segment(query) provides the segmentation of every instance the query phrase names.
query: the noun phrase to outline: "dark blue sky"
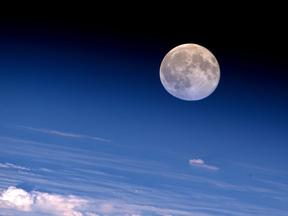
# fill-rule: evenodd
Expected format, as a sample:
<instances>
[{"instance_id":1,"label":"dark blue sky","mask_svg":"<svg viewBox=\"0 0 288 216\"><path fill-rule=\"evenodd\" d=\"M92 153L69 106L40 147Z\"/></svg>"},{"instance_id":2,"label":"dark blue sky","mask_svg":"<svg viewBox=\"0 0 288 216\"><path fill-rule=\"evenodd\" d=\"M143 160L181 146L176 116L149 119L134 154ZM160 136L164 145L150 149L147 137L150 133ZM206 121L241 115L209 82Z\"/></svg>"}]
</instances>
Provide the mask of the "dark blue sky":
<instances>
[{"instance_id":1,"label":"dark blue sky","mask_svg":"<svg viewBox=\"0 0 288 216\"><path fill-rule=\"evenodd\" d=\"M129 26L94 26L82 19L77 25L72 21L67 24L44 20L35 22L23 21L2 21L0 32L0 149L0 167L3 171L1 191L0 207L6 215L15 215L15 211L22 214L73 215L93 216L98 215L199 215L255 215L269 211L273 215L285 215L287 211L287 168L288 86L287 67L281 42L265 44L266 37L262 37L263 42L254 41L261 32L255 31L251 38L245 37L232 40L225 40L229 31L225 31L225 37L208 37L205 31L199 35L189 31L185 34L171 34L162 28L155 32ZM221 73L220 82L214 93L206 99L194 102L183 101L173 97L162 86L159 77L159 67L164 56L171 48L184 43L197 43L209 49L218 60ZM19 193L24 192L37 197L57 195L64 207L49 212L44 205L52 205L48 198L42 206L36 202L21 206L7 203L11 191ZM73 202L69 199L70 194L92 202L81 207L74 203L70 210L64 203ZM229 33L236 35L235 28Z\"/></svg>"}]
</instances>

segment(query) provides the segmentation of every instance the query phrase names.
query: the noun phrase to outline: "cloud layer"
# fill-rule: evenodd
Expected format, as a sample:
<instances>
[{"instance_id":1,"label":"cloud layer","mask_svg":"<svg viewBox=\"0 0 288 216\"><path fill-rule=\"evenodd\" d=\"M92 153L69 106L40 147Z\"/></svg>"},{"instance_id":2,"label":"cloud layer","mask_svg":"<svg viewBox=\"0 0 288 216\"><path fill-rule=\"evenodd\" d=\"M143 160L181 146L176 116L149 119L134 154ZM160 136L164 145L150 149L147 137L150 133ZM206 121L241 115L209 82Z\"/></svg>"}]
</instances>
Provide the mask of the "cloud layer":
<instances>
[{"instance_id":1,"label":"cloud layer","mask_svg":"<svg viewBox=\"0 0 288 216\"><path fill-rule=\"evenodd\" d=\"M109 145L103 145L99 148L86 150L70 146L55 145L0 136L1 153L3 157L0 166L0 215L7 216L19 215L24 216L106 216L146 216L150 215L169 216L173 215L190 216L235 215L239 216L256 215L270 215L287 216L287 208L285 204L287 195L287 186L285 181L278 183L274 178L275 172L271 178L264 181L250 181L246 184L233 181L228 182L213 173L220 168L205 163L203 159L195 158L188 160L186 165L182 163L183 159L181 154L179 162L185 169L175 169L171 156L165 163L159 160L159 154L148 158L142 157L139 150L129 150L127 154L123 153L119 149L123 150L122 146L114 146L113 150L118 153L111 153ZM241 199L237 200L234 195L240 192L248 196L259 196L259 202L275 202L280 200L284 203L280 209L272 206L264 206L253 203L247 203ZM187 164L200 170L209 170L214 172L197 172L191 174L191 170L187 169ZM222 172L234 171L238 166L229 169L226 165ZM213 187L224 193L215 195L214 190L206 190ZM15 157L27 159L18 164L20 160L8 160ZM236 171L242 171L242 167ZM44 190L49 193L40 192Z\"/></svg>"}]
</instances>

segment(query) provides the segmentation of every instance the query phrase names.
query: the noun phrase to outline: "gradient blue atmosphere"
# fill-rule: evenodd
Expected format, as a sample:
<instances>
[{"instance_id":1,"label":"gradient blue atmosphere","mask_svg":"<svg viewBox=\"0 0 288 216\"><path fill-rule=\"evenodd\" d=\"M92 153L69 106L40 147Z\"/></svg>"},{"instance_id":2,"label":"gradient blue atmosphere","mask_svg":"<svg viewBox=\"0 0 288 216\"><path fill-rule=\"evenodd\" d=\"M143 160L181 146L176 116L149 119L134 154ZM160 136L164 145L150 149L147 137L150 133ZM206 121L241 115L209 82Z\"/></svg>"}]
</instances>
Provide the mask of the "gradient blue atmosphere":
<instances>
[{"instance_id":1,"label":"gradient blue atmosphere","mask_svg":"<svg viewBox=\"0 0 288 216\"><path fill-rule=\"evenodd\" d=\"M115 28L66 26L62 28L40 24L19 24L15 26L8 22L2 22L0 30L0 216L200 216L288 216L288 90L287 61L280 52L273 53L271 49L255 52L256 48L246 52L243 46L234 47L222 41L203 39L199 36L166 38L162 35L122 30ZM183 43L196 43L209 49L218 60L221 74L219 85L209 97L198 101L186 101L175 98L164 89L159 78L160 63L168 51Z\"/></svg>"}]
</instances>

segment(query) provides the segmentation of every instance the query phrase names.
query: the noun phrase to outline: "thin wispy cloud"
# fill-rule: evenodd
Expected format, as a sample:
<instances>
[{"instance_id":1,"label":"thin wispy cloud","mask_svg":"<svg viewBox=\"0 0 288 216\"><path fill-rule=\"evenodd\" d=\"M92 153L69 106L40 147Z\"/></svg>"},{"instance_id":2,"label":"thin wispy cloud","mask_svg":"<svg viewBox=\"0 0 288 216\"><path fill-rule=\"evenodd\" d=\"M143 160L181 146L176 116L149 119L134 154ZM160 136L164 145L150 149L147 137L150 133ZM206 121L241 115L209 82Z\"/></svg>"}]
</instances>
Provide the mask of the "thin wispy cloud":
<instances>
[{"instance_id":1,"label":"thin wispy cloud","mask_svg":"<svg viewBox=\"0 0 288 216\"><path fill-rule=\"evenodd\" d=\"M86 216L100 216L98 214L90 213L91 212L86 212Z\"/></svg>"},{"instance_id":2,"label":"thin wispy cloud","mask_svg":"<svg viewBox=\"0 0 288 216\"><path fill-rule=\"evenodd\" d=\"M190 159L189 162L190 165L196 167L208 169L213 170L218 170L221 168L214 166L205 164L204 160L200 159Z\"/></svg>"},{"instance_id":3,"label":"thin wispy cloud","mask_svg":"<svg viewBox=\"0 0 288 216\"><path fill-rule=\"evenodd\" d=\"M86 212L86 216L100 216L98 214L90 213L91 212Z\"/></svg>"},{"instance_id":4,"label":"thin wispy cloud","mask_svg":"<svg viewBox=\"0 0 288 216\"><path fill-rule=\"evenodd\" d=\"M24 170L29 170L31 169L21 166L15 165L11 163L6 163L4 164L0 163L0 167L5 168L12 168Z\"/></svg>"},{"instance_id":5,"label":"thin wispy cloud","mask_svg":"<svg viewBox=\"0 0 288 216\"><path fill-rule=\"evenodd\" d=\"M262 173L268 175L272 175L276 176L283 177L287 178L288 176L288 172L284 171L282 171L274 169L270 169L266 167L260 167L253 164L241 163L232 162L232 164L236 165L239 170L239 168L245 170L252 172Z\"/></svg>"},{"instance_id":6,"label":"thin wispy cloud","mask_svg":"<svg viewBox=\"0 0 288 216\"><path fill-rule=\"evenodd\" d=\"M36 176L36 174L29 172L18 171L18 173L28 175Z\"/></svg>"},{"instance_id":7,"label":"thin wispy cloud","mask_svg":"<svg viewBox=\"0 0 288 216\"><path fill-rule=\"evenodd\" d=\"M56 135L68 137L82 138L86 138L96 140L107 142L110 142L110 140L97 137L87 135L79 134L70 133L62 132L54 130L41 128L35 128L31 127L19 126L19 127L34 131Z\"/></svg>"}]
</instances>

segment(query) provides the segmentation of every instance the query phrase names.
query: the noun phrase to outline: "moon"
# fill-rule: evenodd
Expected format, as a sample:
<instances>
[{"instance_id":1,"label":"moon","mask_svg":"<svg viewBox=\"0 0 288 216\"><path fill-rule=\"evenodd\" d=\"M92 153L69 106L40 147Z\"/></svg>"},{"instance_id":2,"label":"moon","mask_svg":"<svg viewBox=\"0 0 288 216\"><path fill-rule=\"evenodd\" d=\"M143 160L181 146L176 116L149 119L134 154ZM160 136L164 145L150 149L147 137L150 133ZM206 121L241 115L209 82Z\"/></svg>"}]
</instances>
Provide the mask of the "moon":
<instances>
[{"instance_id":1,"label":"moon","mask_svg":"<svg viewBox=\"0 0 288 216\"><path fill-rule=\"evenodd\" d=\"M176 47L169 51L163 59L161 63L160 70L160 79L162 84L167 91L172 95L180 99L190 101L195 101L203 99L209 96L215 90L218 85L220 78L220 70L219 65L215 57L209 50L204 47L197 44L183 44Z\"/></svg>"}]
</instances>

